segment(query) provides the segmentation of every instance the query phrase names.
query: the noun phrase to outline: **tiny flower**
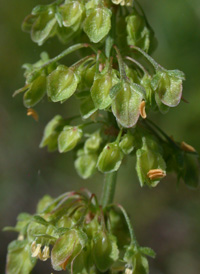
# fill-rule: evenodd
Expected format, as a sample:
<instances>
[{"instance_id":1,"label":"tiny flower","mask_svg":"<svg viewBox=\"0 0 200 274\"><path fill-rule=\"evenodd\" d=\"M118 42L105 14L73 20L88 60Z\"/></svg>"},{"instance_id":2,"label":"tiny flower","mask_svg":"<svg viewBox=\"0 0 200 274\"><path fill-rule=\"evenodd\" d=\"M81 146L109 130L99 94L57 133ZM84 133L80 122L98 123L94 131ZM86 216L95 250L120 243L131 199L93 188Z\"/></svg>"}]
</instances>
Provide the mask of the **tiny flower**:
<instances>
[{"instance_id":1,"label":"tiny flower","mask_svg":"<svg viewBox=\"0 0 200 274\"><path fill-rule=\"evenodd\" d=\"M131 269L127 268L125 270L125 274L132 274L133 272Z\"/></svg>"},{"instance_id":2,"label":"tiny flower","mask_svg":"<svg viewBox=\"0 0 200 274\"><path fill-rule=\"evenodd\" d=\"M147 117L145 109L145 101L142 101L140 105L140 114L143 119L145 119Z\"/></svg>"},{"instance_id":3,"label":"tiny flower","mask_svg":"<svg viewBox=\"0 0 200 274\"><path fill-rule=\"evenodd\" d=\"M181 149L187 152L196 152L195 148L183 141L181 144Z\"/></svg>"},{"instance_id":4,"label":"tiny flower","mask_svg":"<svg viewBox=\"0 0 200 274\"><path fill-rule=\"evenodd\" d=\"M147 174L147 176L148 176L150 180L154 180L156 179L165 177L166 175L164 171L160 169L154 169L150 170Z\"/></svg>"},{"instance_id":5,"label":"tiny flower","mask_svg":"<svg viewBox=\"0 0 200 274\"><path fill-rule=\"evenodd\" d=\"M49 257L50 259L50 253L49 246L45 246L42 252L41 260L44 261L46 261Z\"/></svg>"},{"instance_id":6,"label":"tiny flower","mask_svg":"<svg viewBox=\"0 0 200 274\"><path fill-rule=\"evenodd\" d=\"M32 257L41 258L42 254L41 253L41 244L37 244L37 246L35 241L34 241L31 246Z\"/></svg>"},{"instance_id":7,"label":"tiny flower","mask_svg":"<svg viewBox=\"0 0 200 274\"><path fill-rule=\"evenodd\" d=\"M39 118L38 114L34 109L30 108L28 109L27 110L27 116L32 116L36 122L37 120L38 122Z\"/></svg>"}]
</instances>

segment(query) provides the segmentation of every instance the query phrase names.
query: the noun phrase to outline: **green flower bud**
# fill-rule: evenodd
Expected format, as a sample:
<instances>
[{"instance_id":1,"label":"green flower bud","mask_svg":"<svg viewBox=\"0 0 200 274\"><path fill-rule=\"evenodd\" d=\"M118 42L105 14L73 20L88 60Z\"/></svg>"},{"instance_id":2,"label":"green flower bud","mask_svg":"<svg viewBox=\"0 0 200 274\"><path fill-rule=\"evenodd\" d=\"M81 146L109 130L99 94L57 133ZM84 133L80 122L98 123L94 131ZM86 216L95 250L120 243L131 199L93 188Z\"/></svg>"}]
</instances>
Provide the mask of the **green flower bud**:
<instances>
[{"instance_id":1,"label":"green flower bud","mask_svg":"<svg viewBox=\"0 0 200 274\"><path fill-rule=\"evenodd\" d=\"M85 32L93 43L97 43L103 39L108 33L111 27L111 12L108 8L104 7L96 7L98 8L91 9L87 11L86 18L84 22L83 28Z\"/></svg>"},{"instance_id":2,"label":"green flower bud","mask_svg":"<svg viewBox=\"0 0 200 274\"><path fill-rule=\"evenodd\" d=\"M23 100L24 102L25 107L27 107L27 108L35 106L44 96L46 92L46 76L41 74L41 75L36 78L29 86L27 91L25 92Z\"/></svg>"},{"instance_id":3,"label":"green flower bud","mask_svg":"<svg viewBox=\"0 0 200 274\"><path fill-rule=\"evenodd\" d=\"M70 27L76 23L78 21L80 21L83 13L84 7L79 1L73 1L71 2L67 2L59 7L58 10L61 14L62 18L62 22L65 27Z\"/></svg>"},{"instance_id":4,"label":"green flower bud","mask_svg":"<svg viewBox=\"0 0 200 274\"><path fill-rule=\"evenodd\" d=\"M65 215L66 216L62 216L59 220L56 225L57 225L58 228L70 228L75 224L73 220L69 217Z\"/></svg>"},{"instance_id":5,"label":"green flower bud","mask_svg":"<svg viewBox=\"0 0 200 274\"><path fill-rule=\"evenodd\" d=\"M16 240L16 241L11 242L8 247L7 261L6 268L6 273L9 274L25 274L30 273L34 266L35 266L36 260L35 258L31 258L30 253L30 248L27 241L26 240L20 241Z\"/></svg>"},{"instance_id":6,"label":"green flower bud","mask_svg":"<svg viewBox=\"0 0 200 274\"><path fill-rule=\"evenodd\" d=\"M92 176L95 172L96 171L96 167L98 156L95 154L85 154L78 157L75 162L75 166L76 170L80 177L84 178L82 179L87 179Z\"/></svg>"},{"instance_id":7,"label":"green flower bud","mask_svg":"<svg viewBox=\"0 0 200 274\"><path fill-rule=\"evenodd\" d=\"M66 126L62 129L64 130L59 134L58 141L58 149L60 153L66 152L72 150L77 144L82 137L83 133L81 129L78 127Z\"/></svg>"},{"instance_id":8,"label":"green flower bud","mask_svg":"<svg viewBox=\"0 0 200 274\"><path fill-rule=\"evenodd\" d=\"M55 34L57 23L54 12L55 11L51 8L49 8L49 9L43 12L38 14L37 18L34 22L31 29L31 37L34 42L38 43L38 45L42 45L47 39Z\"/></svg>"},{"instance_id":9,"label":"green flower bud","mask_svg":"<svg viewBox=\"0 0 200 274\"><path fill-rule=\"evenodd\" d=\"M50 204L53 200L54 199L50 196L48 195L46 195L41 199L40 199L37 205L37 208L36 213L40 213L44 210L45 210L46 207L50 205Z\"/></svg>"},{"instance_id":10,"label":"green flower bud","mask_svg":"<svg viewBox=\"0 0 200 274\"><path fill-rule=\"evenodd\" d=\"M58 239L53 247L51 254L51 261L52 265L55 270L61 269L65 270L67 265L69 265L76 257L86 245L87 241L87 237L85 233L79 230L72 229L68 231Z\"/></svg>"},{"instance_id":11,"label":"green flower bud","mask_svg":"<svg viewBox=\"0 0 200 274\"><path fill-rule=\"evenodd\" d=\"M119 250L118 250L115 237L112 235L110 235L103 231L98 231L94 237L93 242L92 249L92 253L95 264L98 269L102 272L103 272L107 271L118 258L119 254Z\"/></svg>"},{"instance_id":12,"label":"green flower bud","mask_svg":"<svg viewBox=\"0 0 200 274\"><path fill-rule=\"evenodd\" d=\"M141 186L143 186L146 184L149 186L154 187L159 183L160 179L162 179L166 174L165 169L166 171L166 165L164 160L161 154L160 153L160 149L157 143L153 140L149 138L143 137L142 140L143 143L142 148L137 150L136 155L137 159L136 168L139 179Z\"/></svg>"},{"instance_id":13,"label":"green flower bud","mask_svg":"<svg viewBox=\"0 0 200 274\"><path fill-rule=\"evenodd\" d=\"M77 75L72 69L67 67L63 65L59 65L56 70L53 71L47 78L47 93L53 102L63 101L67 99L73 95L76 90L79 80L78 76Z\"/></svg>"},{"instance_id":14,"label":"green flower bud","mask_svg":"<svg viewBox=\"0 0 200 274\"><path fill-rule=\"evenodd\" d=\"M37 223L34 221L32 221L28 226L27 233L27 237L30 243L31 241L31 243L36 240L34 239L38 236L35 235L45 235L47 231L47 226L42 224Z\"/></svg>"},{"instance_id":15,"label":"green flower bud","mask_svg":"<svg viewBox=\"0 0 200 274\"><path fill-rule=\"evenodd\" d=\"M122 137L120 142L119 145L124 154L130 154L133 150L135 146L134 141L134 136L130 133L129 132L126 134L122 136L124 137Z\"/></svg>"},{"instance_id":16,"label":"green flower bud","mask_svg":"<svg viewBox=\"0 0 200 274\"><path fill-rule=\"evenodd\" d=\"M181 71L177 70L169 70L159 69L161 70L157 70L156 74L153 78L151 84L153 89L158 95L160 99L163 104L170 107L174 107L178 105L181 99L182 93L182 82L184 79L184 75Z\"/></svg>"},{"instance_id":17,"label":"green flower bud","mask_svg":"<svg viewBox=\"0 0 200 274\"><path fill-rule=\"evenodd\" d=\"M110 90L112 86L116 84L118 80L113 69L111 73L110 71L106 69L106 70L101 73L97 74L95 77L93 84L91 88L91 95L96 108L100 109L104 109L108 107L112 102L112 98L110 96Z\"/></svg>"},{"instance_id":18,"label":"green flower bud","mask_svg":"<svg viewBox=\"0 0 200 274\"><path fill-rule=\"evenodd\" d=\"M140 252L135 250L133 246L130 246L126 251L124 256L124 260L127 264L127 266L126 273L139 274L148 274L149 272L149 266L148 261L145 256L143 256ZM128 268L131 271L129 272L128 273Z\"/></svg>"},{"instance_id":19,"label":"green flower bud","mask_svg":"<svg viewBox=\"0 0 200 274\"><path fill-rule=\"evenodd\" d=\"M114 143L110 143L105 146L98 159L97 166L100 171L104 173L113 172L118 170L121 164L123 158L123 154L119 146L115 141Z\"/></svg>"},{"instance_id":20,"label":"green flower bud","mask_svg":"<svg viewBox=\"0 0 200 274\"><path fill-rule=\"evenodd\" d=\"M89 95L89 92L87 96L81 98L80 111L81 115L83 119L87 119L93 115L97 110L97 108L95 106L90 94Z\"/></svg>"},{"instance_id":21,"label":"green flower bud","mask_svg":"<svg viewBox=\"0 0 200 274\"><path fill-rule=\"evenodd\" d=\"M128 128L132 127L137 123L140 113L140 105L144 95L142 94L143 90L139 85L132 83L130 83L123 81L120 86L114 99L112 102L112 111L117 120L123 127Z\"/></svg>"},{"instance_id":22,"label":"green flower bud","mask_svg":"<svg viewBox=\"0 0 200 274\"><path fill-rule=\"evenodd\" d=\"M85 153L93 153L97 151L98 151L99 148L102 141L102 139L100 135L100 131L99 130L94 133L90 135L90 136L86 141L84 145L84 149Z\"/></svg>"},{"instance_id":23,"label":"green flower bud","mask_svg":"<svg viewBox=\"0 0 200 274\"><path fill-rule=\"evenodd\" d=\"M144 17L139 15L136 11L135 9L134 11L134 15L130 15L126 17L127 27L126 25L127 35L127 41L128 45L132 45L137 46L144 50L144 51L148 52L150 45L150 39L151 33L149 29L147 27L146 22Z\"/></svg>"},{"instance_id":24,"label":"green flower bud","mask_svg":"<svg viewBox=\"0 0 200 274\"><path fill-rule=\"evenodd\" d=\"M44 130L44 132L42 140L40 144L40 148L47 146L49 151L53 151L57 149L58 145L58 137L63 127L65 122L63 118L59 115L56 115L46 126Z\"/></svg>"}]
</instances>

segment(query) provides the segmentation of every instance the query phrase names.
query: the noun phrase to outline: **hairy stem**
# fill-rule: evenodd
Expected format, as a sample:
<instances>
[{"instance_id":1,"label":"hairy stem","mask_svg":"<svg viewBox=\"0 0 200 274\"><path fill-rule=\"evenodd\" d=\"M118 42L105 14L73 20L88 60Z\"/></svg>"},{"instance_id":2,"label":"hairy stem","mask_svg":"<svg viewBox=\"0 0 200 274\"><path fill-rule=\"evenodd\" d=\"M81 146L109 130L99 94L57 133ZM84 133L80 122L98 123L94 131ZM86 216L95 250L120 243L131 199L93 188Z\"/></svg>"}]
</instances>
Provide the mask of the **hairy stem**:
<instances>
[{"instance_id":1,"label":"hairy stem","mask_svg":"<svg viewBox=\"0 0 200 274\"><path fill-rule=\"evenodd\" d=\"M101 204L104 209L107 205L112 203L113 201L115 191L117 175L117 172L111 172L113 173L109 173L105 174L105 179L103 189L101 200Z\"/></svg>"}]
</instances>

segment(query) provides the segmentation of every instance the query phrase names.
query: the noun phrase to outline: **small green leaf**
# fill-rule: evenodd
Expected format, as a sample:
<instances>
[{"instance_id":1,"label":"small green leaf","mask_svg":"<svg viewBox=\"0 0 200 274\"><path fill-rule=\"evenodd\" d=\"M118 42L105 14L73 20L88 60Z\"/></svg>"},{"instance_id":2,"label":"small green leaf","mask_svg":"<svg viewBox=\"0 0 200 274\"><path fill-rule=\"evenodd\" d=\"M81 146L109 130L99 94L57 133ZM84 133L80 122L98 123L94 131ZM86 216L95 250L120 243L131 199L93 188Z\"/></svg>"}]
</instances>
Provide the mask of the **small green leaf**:
<instances>
[{"instance_id":1,"label":"small green leaf","mask_svg":"<svg viewBox=\"0 0 200 274\"><path fill-rule=\"evenodd\" d=\"M141 253L150 257L155 258L156 256L156 254L153 249L152 249L148 247L140 247L140 251Z\"/></svg>"},{"instance_id":2,"label":"small green leaf","mask_svg":"<svg viewBox=\"0 0 200 274\"><path fill-rule=\"evenodd\" d=\"M88 36L91 41L95 43L97 43L103 39L108 33L111 27L111 13L109 9L105 7L97 7L97 8L89 10L86 18L84 22L84 24L83 28L85 32Z\"/></svg>"},{"instance_id":3,"label":"small green leaf","mask_svg":"<svg viewBox=\"0 0 200 274\"><path fill-rule=\"evenodd\" d=\"M81 129L78 127L73 127L67 126L65 127L64 127L62 132L60 134L58 138L58 149L60 153L66 152L72 150L77 144L82 137L83 133Z\"/></svg>"},{"instance_id":4,"label":"small green leaf","mask_svg":"<svg viewBox=\"0 0 200 274\"><path fill-rule=\"evenodd\" d=\"M53 102L63 101L67 99L73 95L76 90L79 81L78 77L74 71L70 68L67 67L63 65L61 65L49 75L47 79L47 93Z\"/></svg>"},{"instance_id":5,"label":"small green leaf","mask_svg":"<svg viewBox=\"0 0 200 274\"><path fill-rule=\"evenodd\" d=\"M41 224L45 226L49 226L49 221L48 223L45 219L38 215L34 215L36 216L33 216L33 221L39 224Z\"/></svg>"},{"instance_id":6,"label":"small green leaf","mask_svg":"<svg viewBox=\"0 0 200 274\"><path fill-rule=\"evenodd\" d=\"M6 268L6 274L26 274L30 273L34 266L36 262L36 260L35 259L31 259L30 254L29 246L27 243L27 241L13 241L15 242L11 242L11 243L8 247L7 263ZM17 243L19 243L18 248L17 247ZM15 244L15 249L14 247Z\"/></svg>"},{"instance_id":7,"label":"small green leaf","mask_svg":"<svg viewBox=\"0 0 200 274\"><path fill-rule=\"evenodd\" d=\"M132 83L130 84L126 82L123 82L122 87L118 92L115 98L112 103L112 111L118 122L124 127L128 128L132 127L137 123L140 113L140 105L143 98L144 97L137 85Z\"/></svg>"},{"instance_id":8,"label":"small green leaf","mask_svg":"<svg viewBox=\"0 0 200 274\"><path fill-rule=\"evenodd\" d=\"M35 106L44 96L46 92L46 76L42 75L38 77L31 83L31 84L27 91L25 92L23 100L24 102L25 107L27 107L27 108Z\"/></svg>"},{"instance_id":9,"label":"small green leaf","mask_svg":"<svg viewBox=\"0 0 200 274\"><path fill-rule=\"evenodd\" d=\"M115 141L114 143L110 143L105 146L98 159L97 166L100 171L104 173L113 172L118 170L121 164L123 158L123 154L119 146Z\"/></svg>"},{"instance_id":10,"label":"small green leaf","mask_svg":"<svg viewBox=\"0 0 200 274\"><path fill-rule=\"evenodd\" d=\"M78 157L75 162L75 167L77 172L81 178L86 179L87 179L93 175L96 170L97 158L98 158L96 154L86 154Z\"/></svg>"}]
</instances>

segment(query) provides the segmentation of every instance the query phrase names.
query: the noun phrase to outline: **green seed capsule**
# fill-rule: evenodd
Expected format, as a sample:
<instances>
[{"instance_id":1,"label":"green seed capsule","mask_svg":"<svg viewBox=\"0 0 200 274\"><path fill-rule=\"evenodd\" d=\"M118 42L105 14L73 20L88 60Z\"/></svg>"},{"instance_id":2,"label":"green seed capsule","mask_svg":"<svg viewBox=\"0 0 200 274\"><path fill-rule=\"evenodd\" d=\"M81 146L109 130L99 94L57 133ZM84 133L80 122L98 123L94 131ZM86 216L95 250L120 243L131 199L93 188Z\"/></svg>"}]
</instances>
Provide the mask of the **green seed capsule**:
<instances>
[{"instance_id":1,"label":"green seed capsule","mask_svg":"<svg viewBox=\"0 0 200 274\"><path fill-rule=\"evenodd\" d=\"M65 27L70 27L75 24L75 23L81 19L83 11L83 5L78 1L74 1L66 3L65 4L60 6L58 9L61 14L62 18L62 22Z\"/></svg>"},{"instance_id":2,"label":"green seed capsule","mask_svg":"<svg viewBox=\"0 0 200 274\"><path fill-rule=\"evenodd\" d=\"M170 70L168 71L161 69L156 72L156 74L153 78L151 83L153 90L157 93L159 97L161 102L165 105L170 107L174 107L178 105L181 99L182 93L182 83L184 79L184 75L181 71L175 70Z\"/></svg>"},{"instance_id":3,"label":"green seed capsule","mask_svg":"<svg viewBox=\"0 0 200 274\"><path fill-rule=\"evenodd\" d=\"M40 144L40 148L47 146L49 151L53 151L57 149L58 145L58 137L64 125L64 120L60 115L56 115L46 126L44 130L44 132L42 140Z\"/></svg>"},{"instance_id":4,"label":"green seed capsule","mask_svg":"<svg viewBox=\"0 0 200 274\"><path fill-rule=\"evenodd\" d=\"M122 137L120 142L119 145L124 154L129 154L133 151L134 147L134 138L132 134L130 133L126 133L128 134L123 135L123 137Z\"/></svg>"},{"instance_id":5,"label":"green seed capsule","mask_svg":"<svg viewBox=\"0 0 200 274\"><path fill-rule=\"evenodd\" d=\"M56 242L52 250L51 255L51 261L52 265L55 270L60 269L58 268L65 270L67 265L69 265L72 261L79 254L86 244L87 240L87 238L86 234L81 231L73 229L71 229L61 236Z\"/></svg>"},{"instance_id":6,"label":"green seed capsule","mask_svg":"<svg viewBox=\"0 0 200 274\"><path fill-rule=\"evenodd\" d=\"M96 152L99 148L102 141L102 138L101 138L99 130L94 133L92 134L91 135L86 141L84 145L84 149L85 153L92 153Z\"/></svg>"},{"instance_id":7,"label":"green seed capsule","mask_svg":"<svg viewBox=\"0 0 200 274\"><path fill-rule=\"evenodd\" d=\"M90 177L95 173L96 169L97 158L98 158L96 154L85 154L78 157L75 162L75 166L76 170L80 177L83 177L81 178L86 179Z\"/></svg>"},{"instance_id":8,"label":"green seed capsule","mask_svg":"<svg viewBox=\"0 0 200 274\"><path fill-rule=\"evenodd\" d=\"M118 258L118 254L119 252L117 247L115 238L111 235L107 234L107 233L102 231L98 231L94 237L93 242L92 248L92 252L95 264L98 269L99 270L103 272L107 271L111 266Z\"/></svg>"},{"instance_id":9,"label":"green seed capsule","mask_svg":"<svg viewBox=\"0 0 200 274\"><path fill-rule=\"evenodd\" d=\"M123 154L119 146L115 141L114 143L110 143L105 146L103 150L99 156L97 164L98 169L102 172L105 173L116 171L118 170L121 164L123 158Z\"/></svg>"},{"instance_id":10,"label":"green seed capsule","mask_svg":"<svg viewBox=\"0 0 200 274\"><path fill-rule=\"evenodd\" d=\"M54 13L54 10L50 8L48 10L38 15L37 19L35 21L32 26L31 31L31 37L34 42L38 43L38 45L42 45L47 39L55 34L57 23Z\"/></svg>"},{"instance_id":11,"label":"green seed capsule","mask_svg":"<svg viewBox=\"0 0 200 274\"><path fill-rule=\"evenodd\" d=\"M47 79L47 93L50 98L53 102L63 101L67 99L73 95L76 90L79 80L78 76L76 74L72 69L67 67L63 65L61 65L49 75Z\"/></svg>"},{"instance_id":12,"label":"green seed capsule","mask_svg":"<svg viewBox=\"0 0 200 274\"><path fill-rule=\"evenodd\" d=\"M58 149L60 153L63 153L71 150L75 147L82 137L83 133L81 129L78 127L65 126L60 134L58 138Z\"/></svg>"},{"instance_id":13,"label":"green seed capsule","mask_svg":"<svg viewBox=\"0 0 200 274\"><path fill-rule=\"evenodd\" d=\"M88 13L86 18L84 22L83 28L85 32L93 43L97 43L103 39L108 33L111 27L111 13L109 9L105 7L99 7L92 9L88 10Z\"/></svg>"},{"instance_id":14,"label":"green seed capsule","mask_svg":"<svg viewBox=\"0 0 200 274\"><path fill-rule=\"evenodd\" d=\"M128 128L132 127L137 123L140 113L140 105L142 100L144 96L142 93L143 90L142 87L136 84L123 81L112 102L112 111L117 120L123 127Z\"/></svg>"}]
</instances>

